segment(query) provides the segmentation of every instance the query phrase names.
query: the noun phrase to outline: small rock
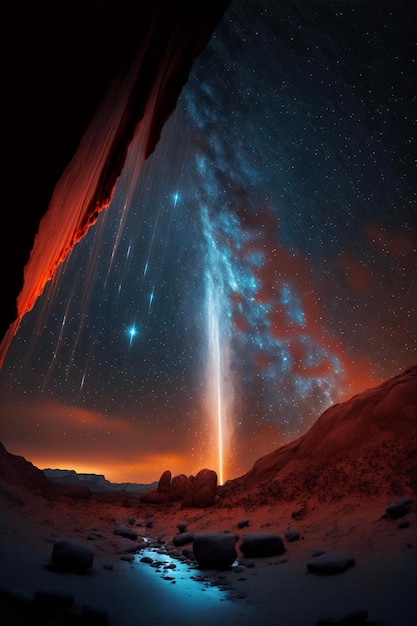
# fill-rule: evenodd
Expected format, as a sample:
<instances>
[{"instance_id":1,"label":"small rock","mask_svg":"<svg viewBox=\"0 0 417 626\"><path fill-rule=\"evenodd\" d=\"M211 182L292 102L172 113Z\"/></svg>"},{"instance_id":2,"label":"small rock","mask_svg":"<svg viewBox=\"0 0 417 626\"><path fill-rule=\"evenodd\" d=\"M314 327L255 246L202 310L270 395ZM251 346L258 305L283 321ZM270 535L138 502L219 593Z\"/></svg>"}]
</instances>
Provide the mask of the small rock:
<instances>
[{"instance_id":1,"label":"small rock","mask_svg":"<svg viewBox=\"0 0 417 626\"><path fill-rule=\"evenodd\" d=\"M183 533L186 531L188 524L187 522L179 522L176 526L179 532L179 533Z\"/></svg>"},{"instance_id":2,"label":"small rock","mask_svg":"<svg viewBox=\"0 0 417 626\"><path fill-rule=\"evenodd\" d=\"M342 556L326 554L322 554L321 556L315 557L307 562L307 569L311 572L323 575L328 575L342 573L355 564L355 560L351 557Z\"/></svg>"},{"instance_id":3,"label":"small rock","mask_svg":"<svg viewBox=\"0 0 417 626\"><path fill-rule=\"evenodd\" d=\"M194 538L194 533L187 531L189 532L180 532L179 534L175 535L173 539L173 543L176 547L180 547L193 542Z\"/></svg>"},{"instance_id":4,"label":"small rock","mask_svg":"<svg viewBox=\"0 0 417 626\"><path fill-rule=\"evenodd\" d=\"M409 508L411 503L411 498L405 498L394 502L390 504L386 507L386 514L393 519L397 519L404 516L409 512Z\"/></svg>"},{"instance_id":5,"label":"small rock","mask_svg":"<svg viewBox=\"0 0 417 626\"><path fill-rule=\"evenodd\" d=\"M292 542L296 541L300 539L300 532L294 529L288 529L285 533L285 537L288 542Z\"/></svg>"},{"instance_id":6,"label":"small rock","mask_svg":"<svg viewBox=\"0 0 417 626\"><path fill-rule=\"evenodd\" d=\"M141 562L149 564L153 563L153 559L151 557L145 556L141 558L140 561Z\"/></svg>"},{"instance_id":7,"label":"small rock","mask_svg":"<svg viewBox=\"0 0 417 626\"><path fill-rule=\"evenodd\" d=\"M118 525L113 532L114 534L133 540L137 539L138 535L138 533L134 531L134 530L123 525Z\"/></svg>"},{"instance_id":8,"label":"small rock","mask_svg":"<svg viewBox=\"0 0 417 626\"><path fill-rule=\"evenodd\" d=\"M237 523L238 528L243 529L241 528L247 527L250 525L250 521L248 518L244 518Z\"/></svg>"}]
</instances>

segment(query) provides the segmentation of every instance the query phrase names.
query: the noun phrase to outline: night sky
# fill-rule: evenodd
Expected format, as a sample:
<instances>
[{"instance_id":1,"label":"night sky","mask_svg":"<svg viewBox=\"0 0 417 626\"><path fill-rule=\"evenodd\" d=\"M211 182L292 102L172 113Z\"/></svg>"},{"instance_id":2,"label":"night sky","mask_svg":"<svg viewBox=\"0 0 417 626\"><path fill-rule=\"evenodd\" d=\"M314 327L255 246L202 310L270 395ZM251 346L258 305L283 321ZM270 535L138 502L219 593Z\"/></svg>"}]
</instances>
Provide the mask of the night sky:
<instances>
[{"instance_id":1,"label":"night sky","mask_svg":"<svg viewBox=\"0 0 417 626\"><path fill-rule=\"evenodd\" d=\"M31 312L25 316L0 372L1 402L0 439L9 451L26 457L39 467L57 467L104 474L111 481L152 482L166 469L188 475L208 466L219 472L219 428L223 437L223 480L244 474L259 457L302 435L326 408L403 371L417 361L417 327L416 84L416 2L389 2L250 2L232 1L207 48L201 53L156 149L140 169L131 157L117 186L112 203L72 252Z\"/></svg>"}]
</instances>

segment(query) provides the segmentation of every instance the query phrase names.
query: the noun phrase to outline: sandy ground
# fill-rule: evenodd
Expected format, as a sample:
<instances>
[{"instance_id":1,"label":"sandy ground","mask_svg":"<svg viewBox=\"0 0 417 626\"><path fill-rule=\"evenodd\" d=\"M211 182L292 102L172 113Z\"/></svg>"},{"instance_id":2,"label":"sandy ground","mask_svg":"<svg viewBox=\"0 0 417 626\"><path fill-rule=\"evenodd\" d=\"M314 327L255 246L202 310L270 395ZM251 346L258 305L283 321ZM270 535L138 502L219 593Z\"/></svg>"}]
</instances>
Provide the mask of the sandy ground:
<instances>
[{"instance_id":1,"label":"sandy ground","mask_svg":"<svg viewBox=\"0 0 417 626\"><path fill-rule=\"evenodd\" d=\"M172 626L185 626L197 624L279 626L313 626L322 618L340 619L354 609L368 610L368 623L389 626L415 626L417 622L417 514L414 501L409 515L399 520L382 518L388 503L381 495L371 500L343 498L336 502L318 505L313 501L303 503L304 512L294 519L293 512L301 510L294 504L276 504L245 510L241 507L219 505L206 509L181 509L180 504L146 505L120 494L104 497L93 495L89 500L76 500L64 497L50 500L27 494L21 504L12 500L1 501L0 587L20 590L31 597L38 590L58 589L71 593L78 605L101 607L108 612L110 626L152 625L163 623ZM238 564L227 571L203 571L168 556L178 522L187 522L189 530L195 533L209 531L227 531L240 535L237 542ZM94 550L94 565L85 575L53 572L48 568L54 541L69 536ZM286 551L281 557L245 559L239 551L240 538L254 532L274 532L284 539ZM341 574L325 576L309 573L306 565L316 549L355 558L356 565ZM164 563L158 567L139 561L144 552L139 549L133 562L126 561L126 550L140 546L143 536L160 548L151 556ZM139 534L136 546L113 533L119 523L135 529ZM297 542L285 542L284 535L288 528L297 529L302 536ZM240 530L237 523L247 517L251 525ZM400 522L406 520L409 527L399 528ZM154 520L151 528L144 523L150 518ZM93 530L95 539L87 539Z\"/></svg>"}]
</instances>

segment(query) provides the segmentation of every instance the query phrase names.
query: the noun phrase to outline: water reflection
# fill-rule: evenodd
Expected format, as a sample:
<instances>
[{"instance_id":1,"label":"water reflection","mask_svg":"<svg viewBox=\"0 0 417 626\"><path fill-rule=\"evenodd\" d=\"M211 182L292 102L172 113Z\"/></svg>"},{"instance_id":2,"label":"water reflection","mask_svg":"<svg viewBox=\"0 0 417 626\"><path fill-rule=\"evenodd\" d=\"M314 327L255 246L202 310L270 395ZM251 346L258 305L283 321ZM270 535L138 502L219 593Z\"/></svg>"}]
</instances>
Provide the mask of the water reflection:
<instances>
[{"instance_id":1,"label":"water reflection","mask_svg":"<svg viewBox=\"0 0 417 626\"><path fill-rule=\"evenodd\" d=\"M219 603L231 603L231 589L227 582L225 573L205 572L199 568L179 553L174 556L162 548L151 547L142 549L135 557L135 562L141 569L145 568L154 573L156 578L166 585L173 586L173 592L189 606L191 601L196 603L201 607L201 602L212 604Z\"/></svg>"}]
</instances>

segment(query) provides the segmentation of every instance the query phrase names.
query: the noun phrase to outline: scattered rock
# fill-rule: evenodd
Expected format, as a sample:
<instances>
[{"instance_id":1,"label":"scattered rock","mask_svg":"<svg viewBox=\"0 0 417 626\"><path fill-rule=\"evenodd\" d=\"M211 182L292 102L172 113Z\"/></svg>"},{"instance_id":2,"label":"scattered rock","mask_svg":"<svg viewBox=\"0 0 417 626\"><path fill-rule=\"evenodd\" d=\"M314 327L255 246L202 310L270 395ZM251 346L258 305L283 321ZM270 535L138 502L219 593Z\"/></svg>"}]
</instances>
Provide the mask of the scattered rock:
<instances>
[{"instance_id":1,"label":"scattered rock","mask_svg":"<svg viewBox=\"0 0 417 626\"><path fill-rule=\"evenodd\" d=\"M292 542L296 541L300 539L300 532L294 529L288 529L285 533L285 538L288 542Z\"/></svg>"},{"instance_id":2,"label":"scattered rock","mask_svg":"<svg viewBox=\"0 0 417 626\"><path fill-rule=\"evenodd\" d=\"M404 516L409 512L409 508L411 503L411 498L405 498L394 502L390 504L386 507L386 514L393 519L397 519Z\"/></svg>"},{"instance_id":3,"label":"scattered rock","mask_svg":"<svg viewBox=\"0 0 417 626\"><path fill-rule=\"evenodd\" d=\"M93 551L87 547L71 539L63 539L54 543L52 553L52 561L54 566L61 571L69 571L82 572L91 567L93 563L94 555Z\"/></svg>"},{"instance_id":4,"label":"scattered rock","mask_svg":"<svg viewBox=\"0 0 417 626\"><path fill-rule=\"evenodd\" d=\"M314 558L307 562L307 567L308 571L319 574L326 575L341 573L345 571L356 564L354 558L350 557L327 554L325 553Z\"/></svg>"},{"instance_id":5,"label":"scattered rock","mask_svg":"<svg viewBox=\"0 0 417 626\"><path fill-rule=\"evenodd\" d=\"M127 538L127 539L136 540L138 536L138 533L134 531L134 530L123 525L118 525L113 532L114 534Z\"/></svg>"},{"instance_id":6,"label":"scattered rock","mask_svg":"<svg viewBox=\"0 0 417 626\"><path fill-rule=\"evenodd\" d=\"M305 507L301 507L301 508L297 510L292 512L291 517L294 519L300 519L304 517L306 515L307 511Z\"/></svg>"},{"instance_id":7,"label":"scattered rock","mask_svg":"<svg viewBox=\"0 0 417 626\"><path fill-rule=\"evenodd\" d=\"M189 532L183 532L178 534L174 536L173 540L173 544L177 547L183 546L187 544L192 543L194 539L194 535L193 533L188 531Z\"/></svg>"},{"instance_id":8,"label":"scattered rock","mask_svg":"<svg viewBox=\"0 0 417 626\"><path fill-rule=\"evenodd\" d=\"M240 545L240 550L244 555L246 557L261 557L281 555L285 552L285 547L281 537L273 533L254 533L244 537Z\"/></svg>"},{"instance_id":9,"label":"scattered rock","mask_svg":"<svg viewBox=\"0 0 417 626\"><path fill-rule=\"evenodd\" d=\"M138 544L138 543L124 537L123 537L114 544L116 553L119 554L133 553L138 551L141 547L142 544Z\"/></svg>"},{"instance_id":10,"label":"scattered rock","mask_svg":"<svg viewBox=\"0 0 417 626\"><path fill-rule=\"evenodd\" d=\"M179 522L176 526L180 534L186 531L188 524L187 522Z\"/></svg>"},{"instance_id":11,"label":"scattered rock","mask_svg":"<svg viewBox=\"0 0 417 626\"><path fill-rule=\"evenodd\" d=\"M141 558L140 561L141 562L149 564L153 563L153 559L151 557L145 556Z\"/></svg>"},{"instance_id":12,"label":"scattered rock","mask_svg":"<svg viewBox=\"0 0 417 626\"><path fill-rule=\"evenodd\" d=\"M250 521L248 518L244 518L237 523L238 528L243 529L241 528L247 527L250 525Z\"/></svg>"},{"instance_id":13,"label":"scattered rock","mask_svg":"<svg viewBox=\"0 0 417 626\"><path fill-rule=\"evenodd\" d=\"M193 543L193 550L194 556L201 568L212 569L229 569L238 556L235 547L236 539L234 535L222 533L212 533L208 532L195 535Z\"/></svg>"}]
</instances>

